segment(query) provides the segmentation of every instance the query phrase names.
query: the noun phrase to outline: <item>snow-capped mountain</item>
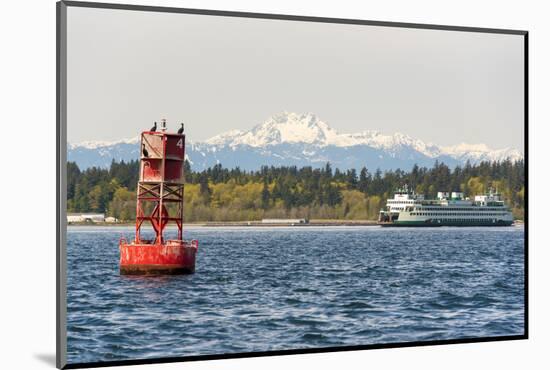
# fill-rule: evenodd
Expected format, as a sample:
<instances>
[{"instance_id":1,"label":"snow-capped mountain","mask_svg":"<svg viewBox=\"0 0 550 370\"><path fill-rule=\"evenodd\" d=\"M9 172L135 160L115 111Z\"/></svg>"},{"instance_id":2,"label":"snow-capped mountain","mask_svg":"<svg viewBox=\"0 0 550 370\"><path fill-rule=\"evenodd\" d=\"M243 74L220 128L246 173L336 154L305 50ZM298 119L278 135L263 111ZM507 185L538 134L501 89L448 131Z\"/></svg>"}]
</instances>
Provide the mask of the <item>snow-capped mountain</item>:
<instances>
[{"instance_id":1,"label":"snow-capped mountain","mask_svg":"<svg viewBox=\"0 0 550 370\"><path fill-rule=\"evenodd\" d=\"M330 146L343 147L349 147L357 145L366 145L378 149L391 150L403 146L413 147L418 151L429 156L436 156L440 154L437 147L433 145L427 145L422 141L413 139L406 135L399 133L392 135L383 135L377 131L366 131L354 134L340 134L325 122L319 119L313 113L301 114L283 112L272 117L262 124L256 126L250 131L244 131L235 130L220 134L209 139L204 143L212 145L236 147L242 145L247 145L253 147L263 147L284 144L300 143L322 147Z\"/></svg>"},{"instance_id":2,"label":"snow-capped mountain","mask_svg":"<svg viewBox=\"0 0 550 370\"><path fill-rule=\"evenodd\" d=\"M225 167L238 167L249 170L256 169L263 165L288 165L321 167L327 162L341 169L366 167L372 169L410 169L414 164L431 167L436 160L451 166L463 164L468 160L472 163L509 159L515 161L523 158L523 154L515 149L490 149L484 144L462 144L446 147L424 142L400 133L385 135L377 131L368 131L352 134L340 134L312 113L302 114L282 112L247 131L234 130L219 134L203 142L188 142L186 156L196 171L221 163ZM126 161L139 158L139 136L135 138L113 142L88 142L68 145L68 160L76 162L81 169L93 166L108 167L113 159Z\"/></svg>"},{"instance_id":3,"label":"snow-capped mountain","mask_svg":"<svg viewBox=\"0 0 550 370\"><path fill-rule=\"evenodd\" d=\"M476 163L482 161L500 161L505 159L509 159L512 161L523 159L523 154L518 150L509 148L493 150L484 144L471 144L461 143L461 144L441 148L442 153L449 155L464 162L468 160L473 163Z\"/></svg>"},{"instance_id":4,"label":"snow-capped mountain","mask_svg":"<svg viewBox=\"0 0 550 370\"><path fill-rule=\"evenodd\" d=\"M325 123L312 114L300 114L284 112L273 116L263 123L254 127L249 131L244 131L235 130L219 135L205 141L205 143L213 145L228 145L232 147L243 145L247 145L253 147L262 147L283 144L292 144L297 143L324 146L339 143L339 134Z\"/></svg>"}]
</instances>

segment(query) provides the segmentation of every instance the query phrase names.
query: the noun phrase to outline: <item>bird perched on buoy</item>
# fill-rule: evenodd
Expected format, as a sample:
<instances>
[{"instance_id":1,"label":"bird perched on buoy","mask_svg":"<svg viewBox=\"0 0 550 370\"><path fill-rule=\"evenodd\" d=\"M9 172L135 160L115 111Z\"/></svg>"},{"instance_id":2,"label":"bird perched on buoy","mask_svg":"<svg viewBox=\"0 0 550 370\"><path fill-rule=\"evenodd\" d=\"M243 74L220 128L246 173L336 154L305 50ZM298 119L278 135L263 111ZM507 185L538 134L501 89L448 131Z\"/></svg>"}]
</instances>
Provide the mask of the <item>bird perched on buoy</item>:
<instances>
[{"instance_id":1,"label":"bird perched on buoy","mask_svg":"<svg viewBox=\"0 0 550 370\"><path fill-rule=\"evenodd\" d=\"M184 123L181 123L181 125L180 129L178 129L177 133L181 135L183 133L184 129Z\"/></svg>"},{"instance_id":2,"label":"bird perched on buoy","mask_svg":"<svg viewBox=\"0 0 550 370\"><path fill-rule=\"evenodd\" d=\"M153 126L150 130L150 132L155 132L157 129L157 122L155 121Z\"/></svg>"},{"instance_id":3,"label":"bird perched on buoy","mask_svg":"<svg viewBox=\"0 0 550 370\"><path fill-rule=\"evenodd\" d=\"M142 144L142 152L144 157L148 157L149 155L149 154L146 148L145 149L145 144Z\"/></svg>"}]
</instances>

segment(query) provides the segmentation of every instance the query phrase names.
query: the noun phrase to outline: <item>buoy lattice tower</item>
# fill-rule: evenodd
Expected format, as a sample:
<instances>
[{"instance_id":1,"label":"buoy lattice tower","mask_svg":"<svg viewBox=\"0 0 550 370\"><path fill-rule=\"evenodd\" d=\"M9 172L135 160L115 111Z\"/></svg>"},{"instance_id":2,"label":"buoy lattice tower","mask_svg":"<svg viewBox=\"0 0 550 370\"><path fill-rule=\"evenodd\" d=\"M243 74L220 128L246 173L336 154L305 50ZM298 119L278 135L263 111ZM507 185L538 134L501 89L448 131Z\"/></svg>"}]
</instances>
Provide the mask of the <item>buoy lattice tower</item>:
<instances>
[{"instance_id":1,"label":"buoy lattice tower","mask_svg":"<svg viewBox=\"0 0 550 370\"><path fill-rule=\"evenodd\" d=\"M195 271L195 258L198 248L198 241L194 240L187 242L183 239L185 134L166 132L163 121L163 131L146 131L141 133L140 158L140 170L137 188L135 238L130 244L124 238L120 240L120 274L172 274L191 273ZM177 235L175 239L166 239L164 233L166 228L171 222L177 226ZM153 239L147 240L142 238L142 226L151 224L155 235Z\"/></svg>"}]
</instances>

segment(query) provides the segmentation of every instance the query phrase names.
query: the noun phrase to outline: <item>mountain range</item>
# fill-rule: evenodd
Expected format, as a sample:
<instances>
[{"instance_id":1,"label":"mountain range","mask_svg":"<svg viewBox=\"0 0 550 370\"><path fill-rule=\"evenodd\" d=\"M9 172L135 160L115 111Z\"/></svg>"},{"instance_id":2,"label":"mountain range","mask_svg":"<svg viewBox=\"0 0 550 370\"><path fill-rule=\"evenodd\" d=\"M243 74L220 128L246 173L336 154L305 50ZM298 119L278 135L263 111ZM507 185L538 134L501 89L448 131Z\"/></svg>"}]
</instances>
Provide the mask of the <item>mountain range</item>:
<instances>
[{"instance_id":1,"label":"mountain range","mask_svg":"<svg viewBox=\"0 0 550 370\"><path fill-rule=\"evenodd\" d=\"M340 134L312 113L302 114L282 112L247 131L235 130L222 133L202 142L187 141L186 156L194 170L202 170L219 163L228 168L239 167L246 170L257 170L263 165L276 166L287 165L322 167L329 161L335 169L365 168L386 170L399 168L406 171L415 165L431 167L436 160L452 167L465 164L469 160L472 164L484 161L501 161L507 159L514 161L523 159L523 154L519 150L510 148L493 150L484 144L461 144L453 146L439 146L399 133L387 135L371 130L353 134ZM139 137L111 142L91 141L68 145L67 160L76 162L82 170L93 166L108 168L113 159L127 161L139 158Z\"/></svg>"}]
</instances>

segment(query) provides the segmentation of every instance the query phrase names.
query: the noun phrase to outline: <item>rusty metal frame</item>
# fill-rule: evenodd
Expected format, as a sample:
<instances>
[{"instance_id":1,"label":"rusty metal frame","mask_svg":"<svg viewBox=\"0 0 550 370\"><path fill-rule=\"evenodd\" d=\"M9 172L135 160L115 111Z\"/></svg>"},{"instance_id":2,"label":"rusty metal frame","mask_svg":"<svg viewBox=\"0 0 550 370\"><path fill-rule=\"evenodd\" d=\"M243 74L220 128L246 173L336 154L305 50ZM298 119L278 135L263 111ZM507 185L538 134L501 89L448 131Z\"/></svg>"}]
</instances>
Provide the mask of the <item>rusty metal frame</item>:
<instances>
[{"instance_id":1,"label":"rusty metal frame","mask_svg":"<svg viewBox=\"0 0 550 370\"><path fill-rule=\"evenodd\" d=\"M164 243L163 232L166 226L172 222L176 224L177 228L177 240L182 241L183 235L182 226L183 228L184 194L184 184L179 182L170 182L164 181L166 168L166 160L167 136L176 136L172 133L158 132L143 132L141 135L141 143L140 148L146 143L149 136L157 136L161 137L162 143L162 153L154 152L160 157L153 157L153 159L161 160L160 174L161 180L157 181L146 181L143 176L143 171L140 171L140 178L138 182L136 198L136 210L135 243L137 244L145 242L141 239L141 228L145 222L150 223L156 234L154 243ZM177 203L177 207L173 216L170 209L165 205ZM145 211L145 204L153 204L153 209L149 212ZM152 158L141 155L139 159L143 162ZM156 150L150 143L148 149ZM182 180L184 177L183 173L184 168L182 163ZM141 164L139 168L144 168Z\"/></svg>"}]
</instances>

